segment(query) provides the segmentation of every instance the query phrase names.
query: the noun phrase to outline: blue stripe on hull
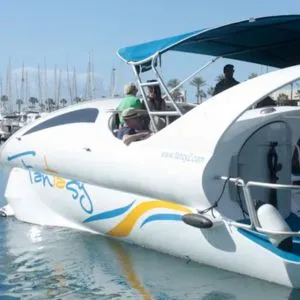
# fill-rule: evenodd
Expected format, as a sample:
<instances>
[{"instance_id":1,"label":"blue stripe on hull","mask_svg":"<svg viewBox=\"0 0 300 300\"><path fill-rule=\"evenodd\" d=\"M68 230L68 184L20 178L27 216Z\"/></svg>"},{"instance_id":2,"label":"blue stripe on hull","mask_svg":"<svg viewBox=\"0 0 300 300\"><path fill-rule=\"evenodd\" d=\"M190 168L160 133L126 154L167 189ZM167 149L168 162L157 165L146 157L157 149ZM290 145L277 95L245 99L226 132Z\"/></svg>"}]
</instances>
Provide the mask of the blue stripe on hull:
<instances>
[{"instance_id":1,"label":"blue stripe on hull","mask_svg":"<svg viewBox=\"0 0 300 300\"><path fill-rule=\"evenodd\" d=\"M293 262L300 262L300 245L298 241L300 241L298 239L294 240L293 241L293 253L288 252L280 249L278 248L269 241L267 236L265 234L257 233L239 228L238 231L240 233L244 236L273 253L278 256L286 260Z\"/></svg>"},{"instance_id":2,"label":"blue stripe on hull","mask_svg":"<svg viewBox=\"0 0 300 300\"><path fill-rule=\"evenodd\" d=\"M145 219L141 225L140 224L140 228L141 228L146 224L150 222L157 221L165 221L169 220L176 221L181 221L182 219L182 215L176 214L154 214L156 215L152 215Z\"/></svg>"}]
</instances>

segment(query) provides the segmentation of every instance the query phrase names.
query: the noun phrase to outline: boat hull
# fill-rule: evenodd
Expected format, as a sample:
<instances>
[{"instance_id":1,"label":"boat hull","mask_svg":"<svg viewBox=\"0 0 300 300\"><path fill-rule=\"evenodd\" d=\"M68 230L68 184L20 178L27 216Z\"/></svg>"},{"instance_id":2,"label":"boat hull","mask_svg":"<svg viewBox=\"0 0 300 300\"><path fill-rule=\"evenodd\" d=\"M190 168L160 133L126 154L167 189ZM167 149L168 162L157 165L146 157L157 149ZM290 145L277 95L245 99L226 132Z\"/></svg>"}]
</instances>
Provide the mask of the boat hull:
<instances>
[{"instance_id":1,"label":"boat hull","mask_svg":"<svg viewBox=\"0 0 300 300\"><path fill-rule=\"evenodd\" d=\"M195 212L193 208L158 199L153 199L137 195L104 188L56 176L19 168L13 168L10 173L5 194L6 199L19 220L40 225L61 226L108 236L179 257L257 278L294 288L300 288L300 260L297 256L278 251L276 247L268 242L268 247L256 236L251 236L245 231L229 225L225 221L214 223L213 228L201 229L186 225L181 219L184 214Z\"/></svg>"}]
</instances>

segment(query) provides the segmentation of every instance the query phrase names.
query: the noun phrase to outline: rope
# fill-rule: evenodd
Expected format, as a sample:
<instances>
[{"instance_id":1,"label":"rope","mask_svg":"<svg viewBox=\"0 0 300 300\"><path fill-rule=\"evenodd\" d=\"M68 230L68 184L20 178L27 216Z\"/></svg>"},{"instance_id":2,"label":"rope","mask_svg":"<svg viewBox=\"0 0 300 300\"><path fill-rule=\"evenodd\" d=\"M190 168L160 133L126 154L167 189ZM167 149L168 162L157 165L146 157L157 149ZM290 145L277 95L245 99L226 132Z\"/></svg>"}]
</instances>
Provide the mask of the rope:
<instances>
[{"instance_id":1,"label":"rope","mask_svg":"<svg viewBox=\"0 0 300 300\"><path fill-rule=\"evenodd\" d=\"M212 211L212 215L215 219L215 217L213 213L213 209L217 207L219 202L221 199L224 193L225 189L226 186L230 178L228 177L225 181L223 185L222 190L217 200L209 207L205 209L200 211L198 209L198 213L200 214L204 214L210 211L211 209Z\"/></svg>"},{"instance_id":2,"label":"rope","mask_svg":"<svg viewBox=\"0 0 300 300\"><path fill-rule=\"evenodd\" d=\"M277 173L279 171L282 169L282 165L278 162L278 155L276 151L276 147L278 146L278 142L270 142L270 148L267 155L267 161L269 173L270 181L272 183L277 183L278 180ZM274 188L270 190L269 199L269 203L273 205L275 207L277 207L277 192Z\"/></svg>"}]
</instances>

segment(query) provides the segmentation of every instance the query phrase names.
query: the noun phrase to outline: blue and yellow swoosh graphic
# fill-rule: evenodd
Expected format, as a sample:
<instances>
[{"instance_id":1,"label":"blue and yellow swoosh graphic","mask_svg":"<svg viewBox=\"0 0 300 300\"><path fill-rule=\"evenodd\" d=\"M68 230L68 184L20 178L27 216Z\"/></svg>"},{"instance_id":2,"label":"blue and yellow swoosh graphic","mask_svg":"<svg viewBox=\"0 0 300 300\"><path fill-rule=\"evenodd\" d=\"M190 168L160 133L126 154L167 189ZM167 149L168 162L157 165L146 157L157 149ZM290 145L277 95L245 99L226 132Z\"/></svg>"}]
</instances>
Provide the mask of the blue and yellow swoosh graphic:
<instances>
[{"instance_id":1,"label":"blue and yellow swoosh graphic","mask_svg":"<svg viewBox=\"0 0 300 300\"><path fill-rule=\"evenodd\" d=\"M144 227L147 224L154 221L180 221L181 219L182 213L188 213L192 212L190 209L182 205L166 201L156 200L149 200L141 203L136 206L114 227L106 234L117 237L124 237L128 236L139 219L147 212L153 209L161 208L181 212L181 214L169 213L162 213L154 214L146 218L140 226L140 228ZM132 201L129 205L119 208L101 213L90 217L83 222L85 223L102 220L119 216L125 213L130 210L133 205L135 201Z\"/></svg>"}]
</instances>

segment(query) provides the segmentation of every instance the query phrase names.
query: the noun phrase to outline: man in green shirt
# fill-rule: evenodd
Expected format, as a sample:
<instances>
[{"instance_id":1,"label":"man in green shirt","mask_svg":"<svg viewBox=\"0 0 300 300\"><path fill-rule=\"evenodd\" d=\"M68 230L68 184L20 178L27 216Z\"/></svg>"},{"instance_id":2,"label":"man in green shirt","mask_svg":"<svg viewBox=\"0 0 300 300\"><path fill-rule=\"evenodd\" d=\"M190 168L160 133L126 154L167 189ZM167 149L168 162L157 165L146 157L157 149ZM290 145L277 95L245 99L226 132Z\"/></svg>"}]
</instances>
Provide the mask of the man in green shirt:
<instances>
[{"instance_id":1,"label":"man in green shirt","mask_svg":"<svg viewBox=\"0 0 300 300\"><path fill-rule=\"evenodd\" d=\"M122 125L124 124L124 120L122 117L122 113L125 109L129 108L140 109L142 108L142 104L139 98L136 97L137 92L138 92L137 88L134 83L130 83L125 85L124 90L125 97L124 98L121 102L118 107L118 110L120 118L120 124Z\"/></svg>"}]
</instances>

